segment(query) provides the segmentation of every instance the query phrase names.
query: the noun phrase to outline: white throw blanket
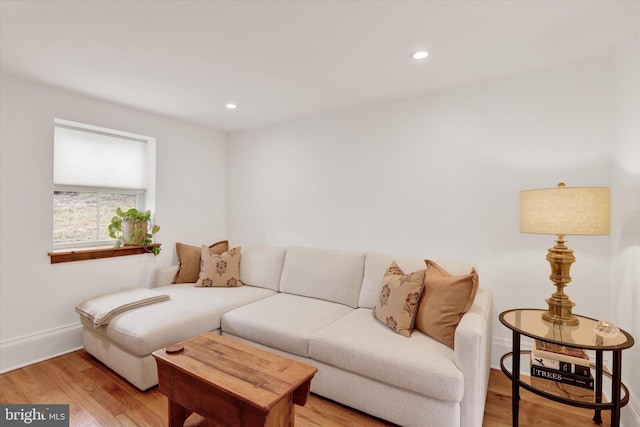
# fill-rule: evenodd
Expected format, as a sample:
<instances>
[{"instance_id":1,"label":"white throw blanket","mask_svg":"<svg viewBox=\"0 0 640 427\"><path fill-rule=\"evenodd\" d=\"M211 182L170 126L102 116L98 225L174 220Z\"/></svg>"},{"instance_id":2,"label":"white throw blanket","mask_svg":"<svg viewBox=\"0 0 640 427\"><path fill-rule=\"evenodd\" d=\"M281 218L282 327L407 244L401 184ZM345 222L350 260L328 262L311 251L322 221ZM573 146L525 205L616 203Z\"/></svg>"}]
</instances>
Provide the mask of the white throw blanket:
<instances>
[{"instance_id":1,"label":"white throw blanket","mask_svg":"<svg viewBox=\"0 0 640 427\"><path fill-rule=\"evenodd\" d=\"M75 308L76 312L92 321L95 328L108 324L109 320L115 316L125 311L146 305L168 300L170 296L147 288L135 288L102 295L89 299L79 304Z\"/></svg>"}]
</instances>

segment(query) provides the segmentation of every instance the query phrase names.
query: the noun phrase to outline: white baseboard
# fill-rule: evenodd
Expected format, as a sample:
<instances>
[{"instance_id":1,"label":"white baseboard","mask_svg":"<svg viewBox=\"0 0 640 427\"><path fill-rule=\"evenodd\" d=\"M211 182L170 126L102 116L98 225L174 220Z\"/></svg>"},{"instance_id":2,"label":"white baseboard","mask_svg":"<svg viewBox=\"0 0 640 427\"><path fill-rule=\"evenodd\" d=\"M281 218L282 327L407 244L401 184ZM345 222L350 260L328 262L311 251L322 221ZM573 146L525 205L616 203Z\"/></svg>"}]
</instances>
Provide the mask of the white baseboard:
<instances>
[{"instance_id":1,"label":"white baseboard","mask_svg":"<svg viewBox=\"0 0 640 427\"><path fill-rule=\"evenodd\" d=\"M500 365L500 359L503 355L512 351L512 344L511 340L504 339L498 338L494 338L492 342L491 361L491 368L494 369L501 370Z\"/></svg>"},{"instance_id":2,"label":"white baseboard","mask_svg":"<svg viewBox=\"0 0 640 427\"><path fill-rule=\"evenodd\" d=\"M628 405L622 410L621 419L621 427L640 427L640 401L637 395L630 391L630 399ZM629 411L625 411L626 408L629 408Z\"/></svg>"},{"instance_id":3,"label":"white baseboard","mask_svg":"<svg viewBox=\"0 0 640 427\"><path fill-rule=\"evenodd\" d=\"M622 408L621 419L621 427L640 427L640 401L633 391L630 390L630 399L628 405ZM501 370L500 365L500 359L503 355L512 351L512 341L509 339L494 338L492 342L491 364L491 368ZM530 350L532 346L532 341L523 337L522 342L522 350ZM525 364L524 369L520 371L521 375L531 375L528 371L528 365ZM610 367L610 360L604 359L603 364ZM607 398L610 392L605 391Z\"/></svg>"},{"instance_id":4,"label":"white baseboard","mask_svg":"<svg viewBox=\"0 0 640 427\"><path fill-rule=\"evenodd\" d=\"M0 374L77 350L82 348L82 326L80 322L51 329L32 334L0 342Z\"/></svg>"}]
</instances>

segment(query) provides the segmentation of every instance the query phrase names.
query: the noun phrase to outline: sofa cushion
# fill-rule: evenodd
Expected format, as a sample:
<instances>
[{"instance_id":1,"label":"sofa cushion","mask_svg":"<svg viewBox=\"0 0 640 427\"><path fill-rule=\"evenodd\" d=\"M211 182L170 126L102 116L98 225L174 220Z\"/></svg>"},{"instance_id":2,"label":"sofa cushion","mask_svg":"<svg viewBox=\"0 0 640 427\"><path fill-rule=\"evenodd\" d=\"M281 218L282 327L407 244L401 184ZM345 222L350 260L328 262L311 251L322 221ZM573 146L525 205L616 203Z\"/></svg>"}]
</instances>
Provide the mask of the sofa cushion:
<instances>
[{"instance_id":1,"label":"sofa cushion","mask_svg":"<svg viewBox=\"0 0 640 427\"><path fill-rule=\"evenodd\" d=\"M376 306L382 286L382 280L385 273L391 262L395 261L402 270L406 272L410 272L426 268L424 258L416 258L402 257L376 252L368 252L366 255L364 276L361 290L358 302L358 307L368 308L372 309ZM457 275L468 274L471 269L475 266L470 262L452 261L442 261L438 263L445 268L451 275Z\"/></svg>"},{"instance_id":2,"label":"sofa cushion","mask_svg":"<svg viewBox=\"0 0 640 427\"><path fill-rule=\"evenodd\" d=\"M239 287L243 285L240 279L240 267L241 247L236 247L222 254L217 254L209 248L203 245L201 251L201 268L198 280L195 286L200 287Z\"/></svg>"},{"instance_id":3,"label":"sofa cushion","mask_svg":"<svg viewBox=\"0 0 640 427\"><path fill-rule=\"evenodd\" d=\"M362 288L359 297L358 306L371 309L375 308L379 298L383 284L383 277L390 264L394 261L404 272L411 272L425 269L424 259L401 257L396 257L391 255L374 252L368 252L366 255Z\"/></svg>"},{"instance_id":4,"label":"sofa cushion","mask_svg":"<svg viewBox=\"0 0 640 427\"><path fill-rule=\"evenodd\" d=\"M462 317L472 305L478 289L478 276L475 268L463 275L453 276L447 271L433 261L426 260L427 268L425 275L425 288L418 309L415 328L453 349L454 341L455 331Z\"/></svg>"},{"instance_id":5,"label":"sofa cushion","mask_svg":"<svg viewBox=\"0 0 640 427\"><path fill-rule=\"evenodd\" d=\"M309 357L309 339L313 334L354 310L347 306L319 299L303 297L295 295L281 293L273 296L233 310L222 316L221 325L223 332L231 334L267 346L305 357Z\"/></svg>"},{"instance_id":6,"label":"sofa cushion","mask_svg":"<svg viewBox=\"0 0 640 427\"><path fill-rule=\"evenodd\" d=\"M170 300L127 311L112 318L107 326L95 329L96 333L101 334L135 355L144 356L155 350L195 335L220 328L220 317L227 311L275 294L273 290L248 286L237 288L197 288L190 284L176 284L153 289L161 294L169 294ZM93 328L91 321L81 316L83 326Z\"/></svg>"},{"instance_id":7,"label":"sofa cushion","mask_svg":"<svg viewBox=\"0 0 640 427\"><path fill-rule=\"evenodd\" d=\"M176 253L178 260L179 268L173 280L173 283L195 283L198 279L200 270L201 254L202 253L201 246L192 246L177 242L176 245ZM228 250L228 241L224 240L213 244L209 247L214 253L221 254Z\"/></svg>"},{"instance_id":8,"label":"sofa cushion","mask_svg":"<svg viewBox=\"0 0 640 427\"><path fill-rule=\"evenodd\" d=\"M297 247L289 247L286 253L280 286L281 292L312 297L347 305L356 308L362 283L364 267L365 253L361 252L343 251Z\"/></svg>"},{"instance_id":9,"label":"sofa cushion","mask_svg":"<svg viewBox=\"0 0 640 427\"><path fill-rule=\"evenodd\" d=\"M393 261L384 276L383 281L383 285L378 302L373 312L376 318L392 330L402 335L409 337L414 328L415 317L418 308L418 304L424 288L424 279L425 269L406 274Z\"/></svg>"},{"instance_id":10,"label":"sofa cushion","mask_svg":"<svg viewBox=\"0 0 640 427\"><path fill-rule=\"evenodd\" d=\"M243 284L267 288L278 291L283 267L286 250L284 247L252 245L254 246L242 246L242 252L240 260L240 278Z\"/></svg>"},{"instance_id":11,"label":"sofa cushion","mask_svg":"<svg viewBox=\"0 0 640 427\"><path fill-rule=\"evenodd\" d=\"M454 361L454 351L416 330L409 339L392 332L373 317L372 310L361 308L340 319L313 335L310 342L310 357L318 361L389 384L440 400L459 403L462 399L464 388L464 378Z\"/></svg>"}]
</instances>

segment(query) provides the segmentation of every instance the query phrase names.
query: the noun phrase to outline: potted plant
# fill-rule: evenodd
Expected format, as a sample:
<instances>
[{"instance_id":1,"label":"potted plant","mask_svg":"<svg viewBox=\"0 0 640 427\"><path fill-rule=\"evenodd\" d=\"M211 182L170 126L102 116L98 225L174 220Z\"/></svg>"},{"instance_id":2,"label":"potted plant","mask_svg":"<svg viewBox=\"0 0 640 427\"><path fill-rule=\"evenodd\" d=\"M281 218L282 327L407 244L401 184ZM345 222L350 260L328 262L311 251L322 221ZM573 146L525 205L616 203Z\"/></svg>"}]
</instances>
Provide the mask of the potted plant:
<instances>
[{"instance_id":1,"label":"potted plant","mask_svg":"<svg viewBox=\"0 0 640 427\"><path fill-rule=\"evenodd\" d=\"M129 246L143 246L147 249L153 242L153 235L161 229L158 225L154 225L149 230L149 224L151 220L151 211L143 212L133 208L123 212L119 206L116 211L116 215L112 217L110 225L108 226L109 236L117 240L114 247ZM149 249L155 255L159 255L161 248L158 246L154 246Z\"/></svg>"}]
</instances>

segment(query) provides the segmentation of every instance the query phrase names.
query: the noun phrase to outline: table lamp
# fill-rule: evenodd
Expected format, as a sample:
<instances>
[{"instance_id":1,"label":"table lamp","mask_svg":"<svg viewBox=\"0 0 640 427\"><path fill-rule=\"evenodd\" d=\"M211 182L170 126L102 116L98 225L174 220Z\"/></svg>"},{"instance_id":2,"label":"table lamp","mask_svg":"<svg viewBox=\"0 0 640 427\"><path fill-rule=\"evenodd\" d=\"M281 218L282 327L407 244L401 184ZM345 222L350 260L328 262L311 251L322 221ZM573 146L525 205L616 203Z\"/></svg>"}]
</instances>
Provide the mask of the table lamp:
<instances>
[{"instance_id":1,"label":"table lamp","mask_svg":"<svg viewBox=\"0 0 640 427\"><path fill-rule=\"evenodd\" d=\"M610 233L610 189L605 187L566 187L564 183L560 183L557 188L526 190L520 192L520 233L549 234L557 235L555 247L548 249L547 258L551 267L551 273L549 277L556 286L556 290L547 301L548 311L543 312L542 318L550 322L554 322L564 325L578 325L578 320L572 313L573 303L563 290L571 280L569 273L571 265L575 260L572 250L565 245L564 235L606 235Z\"/></svg>"}]
</instances>

